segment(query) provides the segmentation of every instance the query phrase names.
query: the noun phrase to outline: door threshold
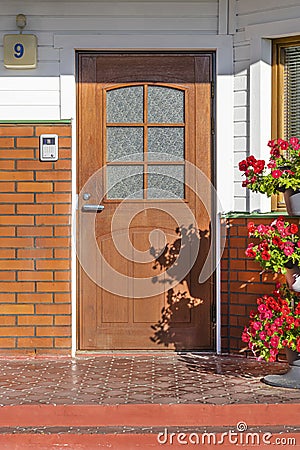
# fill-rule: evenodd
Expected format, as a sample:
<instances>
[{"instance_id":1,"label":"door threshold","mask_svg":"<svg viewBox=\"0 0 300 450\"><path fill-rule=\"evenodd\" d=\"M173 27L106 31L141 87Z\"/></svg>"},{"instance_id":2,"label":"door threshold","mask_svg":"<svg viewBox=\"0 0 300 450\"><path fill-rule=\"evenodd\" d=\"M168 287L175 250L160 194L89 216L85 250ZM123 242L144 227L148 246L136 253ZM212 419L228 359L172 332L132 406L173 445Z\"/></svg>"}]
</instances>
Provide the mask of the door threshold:
<instances>
[{"instance_id":1,"label":"door threshold","mask_svg":"<svg viewBox=\"0 0 300 450\"><path fill-rule=\"evenodd\" d=\"M200 351L202 350L181 350L183 351L168 350L164 351L160 350L76 350L75 357L85 356L89 357L94 356L103 356L110 355L119 356L117 355L124 356L138 356L142 355L157 356L166 356L188 354L192 354L196 356L214 355L218 354L213 350L207 351L209 350Z\"/></svg>"}]
</instances>

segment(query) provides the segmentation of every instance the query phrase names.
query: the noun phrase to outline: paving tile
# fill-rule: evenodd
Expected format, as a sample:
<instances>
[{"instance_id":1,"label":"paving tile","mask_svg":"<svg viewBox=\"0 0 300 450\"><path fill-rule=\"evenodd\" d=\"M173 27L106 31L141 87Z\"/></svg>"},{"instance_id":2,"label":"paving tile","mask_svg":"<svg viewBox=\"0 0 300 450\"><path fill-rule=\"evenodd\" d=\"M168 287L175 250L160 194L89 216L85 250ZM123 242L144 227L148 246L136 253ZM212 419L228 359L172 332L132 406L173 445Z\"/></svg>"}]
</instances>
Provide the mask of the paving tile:
<instances>
[{"instance_id":1,"label":"paving tile","mask_svg":"<svg viewBox=\"0 0 300 450\"><path fill-rule=\"evenodd\" d=\"M300 403L300 390L273 388L262 383L261 378L267 374L284 373L288 367L286 363L269 364L249 358L234 356L225 356L169 353L165 355L150 354L144 355L110 355L58 360L52 359L1 360L0 369L0 405L31 404L100 404L141 403L193 403L226 404L243 402L248 403Z\"/></svg>"}]
</instances>

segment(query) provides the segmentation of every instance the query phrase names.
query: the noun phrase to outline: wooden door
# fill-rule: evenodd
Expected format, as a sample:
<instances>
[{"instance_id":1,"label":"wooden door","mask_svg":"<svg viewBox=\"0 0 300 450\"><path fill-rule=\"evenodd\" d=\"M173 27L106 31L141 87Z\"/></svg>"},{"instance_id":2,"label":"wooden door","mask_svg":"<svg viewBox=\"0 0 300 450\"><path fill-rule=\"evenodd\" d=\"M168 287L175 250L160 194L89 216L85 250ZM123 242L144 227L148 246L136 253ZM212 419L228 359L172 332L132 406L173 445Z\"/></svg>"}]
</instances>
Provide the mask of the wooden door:
<instances>
[{"instance_id":1,"label":"wooden door","mask_svg":"<svg viewBox=\"0 0 300 450\"><path fill-rule=\"evenodd\" d=\"M202 283L197 282L210 247L211 213L211 195L208 187L203 185L198 176L200 170L211 180L212 54L112 54L78 53L78 183L79 205L78 225L79 273L79 349L86 350L162 350L166 349L187 350L213 349L212 307L213 303L213 275ZM100 202L104 209L95 213L84 210Z\"/></svg>"}]
</instances>

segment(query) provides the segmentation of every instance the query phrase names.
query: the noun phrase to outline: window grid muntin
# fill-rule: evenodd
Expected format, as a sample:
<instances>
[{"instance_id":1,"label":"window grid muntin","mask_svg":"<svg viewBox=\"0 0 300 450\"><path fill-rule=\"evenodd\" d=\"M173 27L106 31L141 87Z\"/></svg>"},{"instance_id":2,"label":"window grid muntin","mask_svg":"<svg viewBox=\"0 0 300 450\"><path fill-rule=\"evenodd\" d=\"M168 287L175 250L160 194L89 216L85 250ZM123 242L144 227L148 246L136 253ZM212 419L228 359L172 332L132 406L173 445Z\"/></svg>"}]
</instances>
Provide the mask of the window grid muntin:
<instances>
[{"instance_id":1,"label":"window grid muntin","mask_svg":"<svg viewBox=\"0 0 300 450\"><path fill-rule=\"evenodd\" d=\"M144 160L143 164L144 170L144 200L147 199L148 183L148 166L159 165L166 165L185 166L186 136L186 100L185 90L180 88L167 85L162 85L147 83L137 84L127 86L122 86L107 90L108 91L120 89L135 86L143 86L144 119L143 123L113 122L108 122L105 119L105 134L107 133L107 129L111 127L143 127L144 131ZM176 123L156 123L148 122L148 86L152 86L165 87L170 89L183 91L183 116L184 122ZM148 161L148 129L154 127L182 127L184 130L184 157L181 163L179 160L172 161L166 161L154 160ZM106 162L108 166L117 165L141 165L141 161L109 161L107 158ZM185 197L185 185L183 182L183 200ZM105 139L106 145L106 159L108 153L106 137ZM107 200L117 200L115 199L110 199L107 194ZM106 184L109 182L106 178Z\"/></svg>"}]
</instances>

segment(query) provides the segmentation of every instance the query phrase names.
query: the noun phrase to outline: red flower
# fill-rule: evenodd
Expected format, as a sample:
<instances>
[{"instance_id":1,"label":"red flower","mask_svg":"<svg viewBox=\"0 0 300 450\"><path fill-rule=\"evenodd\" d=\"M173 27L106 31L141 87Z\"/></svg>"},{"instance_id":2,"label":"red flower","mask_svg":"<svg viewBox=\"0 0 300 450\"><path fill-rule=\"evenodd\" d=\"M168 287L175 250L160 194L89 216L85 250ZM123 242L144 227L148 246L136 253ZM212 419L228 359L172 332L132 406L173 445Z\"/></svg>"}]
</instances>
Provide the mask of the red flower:
<instances>
[{"instance_id":1,"label":"red flower","mask_svg":"<svg viewBox=\"0 0 300 450\"><path fill-rule=\"evenodd\" d=\"M272 171L271 173L272 177L276 179L280 177L281 176L283 172L282 171L277 169L277 170Z\"/></svg>"},{"instance_id":2,"label":"red flower","mask_svg":"<svg viewBox=\"0 0 300 450\"><path fill-rule=\"evenodd\" d=\"M281 239L277 236L274 236L272 239L272 243L277 246L280 247L281 247L281 246L283 243Z\"/></svg>"},{"instance_id":3,"label":"red flower","mask_svg":"<svg viewBox=\"0 0 300 450\"><path fill-rule=\"evenodd\" d=\"M248 230L248 233L252 233L254 232L256 228L254 224L254 222L250 221L252 222L249 222L247 226Z\"/></svg>"},{"instance_id":4,"label":"red flower","mask_svg":"<svg viewBox=\"0 0 300 450\"><path fill-rule=\"evenodd\" d=\"M268 146L273 148L276 144L276 141L274 140L269 140L267 146L268 144Z\"/></svg>"},{"instance_id":5,"label":"red flower","mask_svg":"<svg viewBox=\"0 0 300 450\"><path fill-rule=\"evenodd\" d=\"M253 164L254 170L255 173L257 174L261 173L264 169L265 165L265 161L263 160L257 160L257 162Z\"/></svg>"},{"instance_id":6,"label":"red flower","mask_svg":"<svg viewBox=\"0 0 300 450\"><path fill-rule=\"evenodd\" d=\"M280 148L283 150L287 150L289 146L288 142L286 141L282 141L280 144Z\"/></svg>"},{"instance_id":7,"label":"red flower","mask_svg":"<svg viewBox=\"0 0 300 450\"><path fill-rule=\"evenodd\" d=\"M252 250L253 249L248 247L245 252L246 256L250 258L254 258L256 256L256 252Z\"/></svg>"},{"instance_id":8,"label":"red flower","mask_svg":"<svg viewBox=\"0 0 300 450\"><path fill-rule=\"evenodd\" d=\"M257 160L256 159L253 155L250 155L250 156L246 158L246 160L249 166L253 166L253 164L255 164Z\"/></svg>"},{"instance_id":9,"label":"red flower","mask_svg":"<svg viewBox=\"0 0 300 450\"><path fill-rule=\"evenodd\" d=\"M246 160L241 160L243 161L239 162L239 170L242 171L246 171L248 167L248 164Z\"/></svg>"},{"instance_id":10,"label":"red flower","mask_svg":"<svg viewBox=\"0 0 300 450\"><path fill-rule=\"evenodd\" d=\"M270 260L271 256L269 252L265 251L264 250L261 254L262 259L267 261Z\"/></svg>"},{"instance_id":11,"label":"red flower","mask_svg":"<svg viewBox=\"0 0 300 450\"><path fill-rule=\"evenodd\" d=\"M290 230L292 234L296 234L298 231L298 226L295 224L291 224L290 226Z\"/></svg>"},{"instance_id":12,"label":"red flower","mask_svg":"<svg viewBox=\"0 0 300 450\"><path fill-rule=\"evenodd\" d=\"M280 157L280 153L279 149L274 147L270 152L270 153L274 158L278 158Z\"/></svg>"}]
</instances>

